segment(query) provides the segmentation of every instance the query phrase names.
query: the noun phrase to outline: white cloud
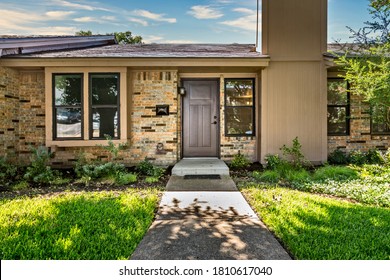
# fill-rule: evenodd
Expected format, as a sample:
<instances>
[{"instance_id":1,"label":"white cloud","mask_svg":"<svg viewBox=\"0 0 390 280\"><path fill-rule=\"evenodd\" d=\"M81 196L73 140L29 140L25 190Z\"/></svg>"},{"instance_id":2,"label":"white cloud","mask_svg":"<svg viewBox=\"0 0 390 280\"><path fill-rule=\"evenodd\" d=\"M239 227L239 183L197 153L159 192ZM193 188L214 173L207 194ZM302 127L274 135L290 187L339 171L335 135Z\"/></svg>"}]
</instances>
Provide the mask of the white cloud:
<instances>
[{"instance_id":1,"label":"white cloud","mask_svg":"<svg viewBox=\"0 0 390 280\"><path fill-rule=\"evenodd\" d=\"M109 21L116 21L117 20L115 16L103 16L102 19Z\"/></svg>"},{"instance_id":2,"label":"white cloud","mask_svg":"<svg viewBox=\"0 0 390 280\"><path fill-rule=\"evenodd\" d=\"M216 9L209 7L211 6L206 6L199 5L195 6L192 6L190 11L187 13L198 19L214 19L222 17L223 15L221 12Z\"/></svg>"},{"instance_id":3,"label":"white cloud","mask_svg":"<svg viewBox=\"0 0 390 280\"><path fill-rule=\"evenodd\" d=\"M81 17L79 18L75 18L74 21L79 22L84 22L82 23L89 22L100 22L102 21L93 17Z\"/></svg>"},{"instance_id":4,"label":"white cloud","mask_svg":"<svg viewBox=\"0 0 390 280\"><path fill-rule=\"evenodd\" d=\"M53 2L60 6L65 7L73 8L78 9L92 11L98 10L103 11L111 11L109 10L104 8L92 6L92 5L81 4L63 0L55 0Z\"/></svg>"},{"instance_id":5,"label":"white cloud","mask_svg":"<svg viewBox=\"0 0 390 280\"><path fill-rule=\"evenodd\" d=\"M133 11L133 14L139 16L150 19L156 21L172 23L176 23L177 22L176 18L166 18L164 14L159 14L153 13L149 11L145 10L137 10Z\"/></svg>"},{"instance_id":6,"label":"white cloud","mask_svg":"<svg viewBox=\"0 0 390 280\"><path fill-rule=\"evenodd\" d=\"M155 43L176 44L191 44L198 43L197 41L189 40L173 40L165 39L164 37L160 36L152 35L147 36L143 37L143 42L147 44Z\"/></svg>"},{"instance_id":7,"label":"white cloud","mask_svg":"<svg viewBox=\"0 0 390 280\"><path fill-rule=\"evenodd\" d=\"M256 10L252 10L245 8L235 8L237 9L233 9L233 11L239 13L244 14L244 15L233 20L224 21L219 23L221 24L237 28L251 31L255 31L256 29ZM259 20L260 22L260 18L259 16Z\"/></svg>"},{"instance_id":8,"label":"white cloud","mask_svg":"<svg viewBox=\"0 0 390 280\"><path fill-rule=\"evenodd\" d=\"M160 36L150 35L148 36L143 37L143 39L144 43L148 43L146 44L161 42L159 41L163 40L163 37Z\"/></svg>"},{"instance_id":9,"label":"white cloud","mask_svg":"<svg viewBox=\"0 0 390 280\"><path fill-rule=\"evenodd\" d=\"M59 20L67 18L70 15L75 13L72 11L49 11L44 14L52 20Z\"/></svg>"},{"instance_id":10,"label":"white cloud","mask_svg":"<svg viewBox=\"0 0 390 280\"><path fill-rule=\"evenodd\" d=\"M145 20L140 19L136 18L128 18L129 21L132 22L140 24L143 26L148 26L148 22Z\"/></svg>"}]
</instances>

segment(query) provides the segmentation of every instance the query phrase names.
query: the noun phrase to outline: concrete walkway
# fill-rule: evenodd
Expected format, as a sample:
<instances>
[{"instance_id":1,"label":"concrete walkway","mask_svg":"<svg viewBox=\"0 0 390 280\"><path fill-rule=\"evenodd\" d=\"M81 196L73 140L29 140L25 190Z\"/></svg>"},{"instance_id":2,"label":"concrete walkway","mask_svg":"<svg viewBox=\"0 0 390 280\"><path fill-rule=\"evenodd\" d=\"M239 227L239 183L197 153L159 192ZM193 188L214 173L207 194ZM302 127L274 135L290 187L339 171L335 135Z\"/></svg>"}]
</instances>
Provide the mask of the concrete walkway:
<instances>
[{"instance_id":1,"label":"concrete walkway","mask_svg":"<svg viewBox=\"0 0 390 280\"><path fill-rule=\"evenodd\" d=\"M156 218L144 238L130 258L136 260L258 260L262 259L269 260L287 260L292 259L265 226L258 218L236 187L230 177L223 179L230 183L224 188L222 184L216 180L204 179L191 179L185 180L176 176L172 176L167 187L168 191L163 194ZM183 189L179 188L182 183ZM231 182L234 186L232 190Z\"/></svg>"}]
</instances>

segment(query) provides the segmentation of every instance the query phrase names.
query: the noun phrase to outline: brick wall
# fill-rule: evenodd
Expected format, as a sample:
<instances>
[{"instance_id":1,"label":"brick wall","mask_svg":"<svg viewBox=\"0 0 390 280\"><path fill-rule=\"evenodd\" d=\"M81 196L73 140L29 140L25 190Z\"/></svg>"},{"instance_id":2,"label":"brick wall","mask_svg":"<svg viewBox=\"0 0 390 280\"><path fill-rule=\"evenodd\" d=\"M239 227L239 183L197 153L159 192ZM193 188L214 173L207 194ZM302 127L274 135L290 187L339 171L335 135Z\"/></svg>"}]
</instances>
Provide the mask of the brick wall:
<instances>
[{"instance_id":1,"label":"brick wall","mask_svg":"<svg viewBox=\"0 0 390 280\"><path fill-rule=\"evenodd\" d=\"M369 106L363 102L361 97L351 94L351 103L350 136L328 136L328 153L330 153L336 149L340 149L344 150L348 152L356 150L365 151L375 148L381 150L387 150L390 146L390 135L371 135L370 130L370 123Z\"/></svg>"},{"instance_id":2,"label":"brick wall","mask_svg":"<svg viewBox=\"0 0 390 280\"><path fill-rule=\"evenodd\" d=\"M222 76L220 79L220 141L220 149L221 159L227 161L231 161L235 155L239 152L247 157L251 161L256 161L256 137L225 137L225 129L224 108L225 110L224 103L225 98L224 95L224 79Z\"/></svg>"},{"instance_id":3,"label":"brick wall","mask_svg":"<svg viewBox=\"0 0 390 280\"><path fill-rule=\"evenodd\" d=\"M12 69L4 67L0 67L0 156L7 156L9 160L17 161L18 144L19 118L19 73Z\"/></svg>"},{"instance_id":4,"label":"brick wall","mask_svg":"<svg viewBox=\"0 0 390 280\"><path fill-rule=\"evenodd\" d=\"M178 104L177 85L177 71L167 71L157 72L133 72L132 79L133 90L132 97L132 104L130 120L131 124L130 150L133 162L137 163L147 158L157 164L171 164L176 162L179 156L178 152L179 150L178 145L179 133ZM169 105L169 116L156 116L156 105ZM163 144L163 149L160 151L156 150L159 143Z\"/></svg>"}]
</instances>

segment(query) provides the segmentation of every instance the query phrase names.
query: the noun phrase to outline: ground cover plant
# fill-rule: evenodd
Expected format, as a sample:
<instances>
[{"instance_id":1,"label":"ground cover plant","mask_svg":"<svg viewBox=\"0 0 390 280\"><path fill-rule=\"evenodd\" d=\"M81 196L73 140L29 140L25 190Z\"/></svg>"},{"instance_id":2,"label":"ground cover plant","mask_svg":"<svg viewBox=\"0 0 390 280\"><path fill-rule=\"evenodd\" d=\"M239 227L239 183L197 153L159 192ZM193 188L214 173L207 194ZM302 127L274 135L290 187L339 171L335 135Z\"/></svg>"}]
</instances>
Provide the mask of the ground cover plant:
<instances>
[{"instance_id":1,"label":"ground cover plant","mask_svg":"<svg viewBox=\"0 0 390 280\"><path fill-rule=\"evenodd\" d=\"M0 199L0 259L76 259L103 259L107 260L122 259L128 259L147 230L153 219L158 200L159 193L157 189L130 189L123 191L62 192L58 194L32 197L19 197L12 199Z\"/></svg>"},{"instance_id":2,"label":"ground cover plant","mask_svg":"<svg viewBox=\"0 0 390 280\"><path fill-rule=\"evenodd\" d=\"M295 259L338 260L343 259L374 260L372 259L390 260L390 208L366 205L304 192L283 187L264 185L254 185L246 187L242 187L241 190L259 216L269 228L279 239Z\"/></svg>"}]
</instances>

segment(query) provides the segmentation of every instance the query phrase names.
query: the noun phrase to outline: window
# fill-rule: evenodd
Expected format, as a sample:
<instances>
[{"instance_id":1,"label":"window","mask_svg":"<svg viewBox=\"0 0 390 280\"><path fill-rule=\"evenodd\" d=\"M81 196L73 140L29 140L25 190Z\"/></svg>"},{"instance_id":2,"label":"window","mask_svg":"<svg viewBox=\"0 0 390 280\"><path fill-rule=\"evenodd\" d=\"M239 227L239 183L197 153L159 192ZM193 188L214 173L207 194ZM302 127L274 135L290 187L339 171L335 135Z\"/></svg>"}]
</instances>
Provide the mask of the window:
<instances>
[{"instance_id":1,"label":"window","mask_svg":"<svg viewBox=\"0 0 390 280\"><path fill-rule=\"evenodd\" d=\"M82 122L83 118L82 102L83 90L83 74L53 74L53 109L54 139L82 139L83 135L83 124Z\"/></svg>"},{"instance_id":2,"label":"window","mask_svg":"<svg viewBox=\"0 0 390 280\"><path fill-rule=\"evenodd\" d=\"M254 116L255 112L254 105L254 79L225 79L225 136L255 136L255 120Z\"/></svg>"},{"instance_id":3,"label":"window","mask_svg":"<svg viewBox=\"0 0 390 280\"><path fill-rule=\"evenodd\" d=\"M371 133L380 135L381 134L390 134L390 107L388 106L383 105L381 106L377 105L377 106L371 108Z\"/></svg>"},{"instance_id":4,"label":"window","mask_svg":"<svg viewBox=\"0 0 390 280\"><path fill-rule=\"evenodd\" d=\"M90 93L90 139L105 139L107 135L111 136L114 140L120 138L119 131L119 73L96 73L90 75L89 89Z\"/></svg>"},{"instance_id":5,"label":"window","mask_svg":"<svg viewBox=\"0 0 390 280\"><path fill-rule=\"evenodd\" d=\"M328 100L328 135L349 135L350 123L349 125L350 115L350 105L349 107L350 99L350 95L348 92L348 84L345 80L341 79L328 79L328 88L327 92Z\"/></svg>"}]
</instances>

